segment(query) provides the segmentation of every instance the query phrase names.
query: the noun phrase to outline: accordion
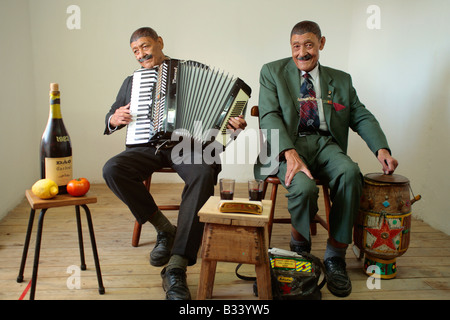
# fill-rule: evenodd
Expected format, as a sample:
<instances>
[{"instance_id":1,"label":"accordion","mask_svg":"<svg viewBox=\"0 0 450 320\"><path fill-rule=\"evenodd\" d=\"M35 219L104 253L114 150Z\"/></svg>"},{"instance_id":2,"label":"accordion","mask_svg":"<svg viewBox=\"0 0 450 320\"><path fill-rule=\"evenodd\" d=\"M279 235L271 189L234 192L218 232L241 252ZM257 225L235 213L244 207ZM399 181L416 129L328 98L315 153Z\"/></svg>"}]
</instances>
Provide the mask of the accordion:
<instances>
[{"instance_id":1,"label":"accordion","mask_svg":"<svg viewBox=\"0 0 450 320\"><path fill-rule=\"evenodd\" d=\"M231 77L222 72L196 62L171 59L152 69L139 69L134 72L133 76L130 107L132 122L127 125L126 146L134 146L164 139L176 140L181 137L191 138L204 144L214 140L225 146L231 139L231 132L227 128L227 124L230 118L244 114L252 89L240 79Z\"/></svg>"}]
</instances>

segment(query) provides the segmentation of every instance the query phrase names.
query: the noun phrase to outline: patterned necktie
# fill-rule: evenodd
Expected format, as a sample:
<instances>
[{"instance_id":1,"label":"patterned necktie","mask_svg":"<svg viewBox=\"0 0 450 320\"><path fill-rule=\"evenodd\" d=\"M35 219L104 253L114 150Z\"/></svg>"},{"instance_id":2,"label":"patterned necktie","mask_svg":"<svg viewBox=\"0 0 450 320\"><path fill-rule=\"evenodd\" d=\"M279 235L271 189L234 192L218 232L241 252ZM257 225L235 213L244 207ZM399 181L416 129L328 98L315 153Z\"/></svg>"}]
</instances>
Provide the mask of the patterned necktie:
<instances>
[{"instance_id":1,"label":"patterned necktie","mask_svg":"<svg viewBox=\"0 0 450 320\"><path fill-rule=\"evenodd\" d=\"M300 89L301 99L312 98L315 99L300 100L300 119L299 132L303 131L314 130L318 129L320 125L320 122L318 114L318 107L315 93L313 84L310 78L311 77L309 73L303 74L304 80L302 85Z\"/></svg>"}]
</instances>

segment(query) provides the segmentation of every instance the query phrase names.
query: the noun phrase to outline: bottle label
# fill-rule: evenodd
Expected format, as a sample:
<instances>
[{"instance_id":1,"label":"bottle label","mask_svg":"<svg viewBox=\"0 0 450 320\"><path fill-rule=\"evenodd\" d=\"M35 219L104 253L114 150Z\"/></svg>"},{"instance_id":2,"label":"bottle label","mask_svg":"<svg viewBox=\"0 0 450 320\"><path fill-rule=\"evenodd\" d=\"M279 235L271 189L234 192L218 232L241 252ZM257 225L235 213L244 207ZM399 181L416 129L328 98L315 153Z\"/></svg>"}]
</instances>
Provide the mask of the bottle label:
<instances>
[{"instance_id":1,"label":"bottle label","mask_svg":"<svg viewBox=\"0 0 450 320\"><path fill-rule=\"evenodd\" d=\"M45 178L52 180L59 186L67 185L70 180L72 180L72 156L67 157L55 158L45 158Z\"/></svg>"}]
</instances>

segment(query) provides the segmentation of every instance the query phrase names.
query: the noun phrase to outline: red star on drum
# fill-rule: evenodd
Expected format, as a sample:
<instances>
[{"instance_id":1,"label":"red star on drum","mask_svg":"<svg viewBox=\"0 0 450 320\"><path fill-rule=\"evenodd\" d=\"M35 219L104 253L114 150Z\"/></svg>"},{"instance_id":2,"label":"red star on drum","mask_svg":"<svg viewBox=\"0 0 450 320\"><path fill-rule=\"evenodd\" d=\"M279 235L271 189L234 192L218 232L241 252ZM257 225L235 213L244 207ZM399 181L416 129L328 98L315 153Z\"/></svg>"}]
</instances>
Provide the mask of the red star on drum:
<instances>
[{"instance_id":1,"label":"red star on drum","mask_svg":"<svg viewBox=\"0 0 450 320\"><path fill-rule=\"evenodd\" d=\"M393 250L396 250L395 246L393 242L393 238L397 236L402 231L404 227L399 228L395 229L390 229L386 219L383 219L383 223L381 225L379 229L370 228L366 228L366 230L370 233L375 237L376 237L376 240L372 245L371 249L374 249L384 244Z\"/></svg>"}]
</instances>

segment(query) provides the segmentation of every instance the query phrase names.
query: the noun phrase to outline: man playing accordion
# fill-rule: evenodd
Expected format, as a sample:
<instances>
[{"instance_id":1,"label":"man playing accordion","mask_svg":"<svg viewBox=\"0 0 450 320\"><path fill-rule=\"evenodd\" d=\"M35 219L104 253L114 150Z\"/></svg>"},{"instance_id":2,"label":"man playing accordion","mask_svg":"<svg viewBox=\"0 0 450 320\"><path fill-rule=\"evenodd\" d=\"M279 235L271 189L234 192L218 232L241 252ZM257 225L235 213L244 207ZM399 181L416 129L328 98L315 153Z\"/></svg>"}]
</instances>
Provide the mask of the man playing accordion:
<instances>
[{"instance_id":1,"label":"man playing accordion","mask_svg":"<svg viewBox=\"0 0 450 320\"><path fill-rule=\"evenodd\" d=\"M168 143L162 143L156 144L150 143L133 146L127 146L125 150L107 161L103 169L103 176L110 189L128 206L138 222L142 224L149 222L154 226L157 232L157 239L156 244L150 254L150 264L154 266L165 266L162 271L163 287L166 292L166 299L172 300L187 299L191 298L186 281L186 272L187 266L195 264L202 237L203 226L199 221L197 214L199 210L213 193L221 167L220 163L210 163L194 161L180 161L172 156L173 140ZM143 183L151 174L162 167L172 167L185 182L178 218L177 226L173 225L158 208L152 196L147 190ZM162 38L151 28L140 28L133 33L130 40L130 45L134 55L142 68L151 69L160 65L169 58L163 53L164 43ZM116 100L105 117L106 126L104 134L110 134L124 127L132 122L132 116L130 112L130 105L132 82L132 76L128 76L124 81L118 93ZM233 130L244 129L248 123L240 116L230 118L227 128ZM193 148L189 155L193 159L198 159L198 148Z\"/></svg>"}]
</instances>

